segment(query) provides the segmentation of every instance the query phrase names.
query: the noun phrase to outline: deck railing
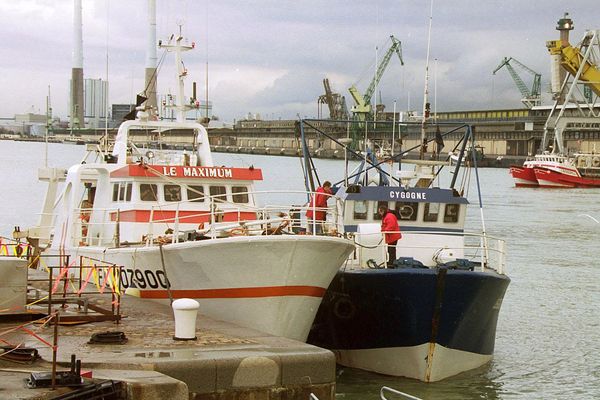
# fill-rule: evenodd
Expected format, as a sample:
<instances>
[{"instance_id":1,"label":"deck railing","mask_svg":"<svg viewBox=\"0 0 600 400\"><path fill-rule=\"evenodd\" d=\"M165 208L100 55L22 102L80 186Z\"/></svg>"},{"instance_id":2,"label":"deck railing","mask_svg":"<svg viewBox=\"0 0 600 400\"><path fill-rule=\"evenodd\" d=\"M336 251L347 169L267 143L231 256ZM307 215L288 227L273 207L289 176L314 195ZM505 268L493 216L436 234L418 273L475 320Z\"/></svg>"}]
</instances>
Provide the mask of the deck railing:
<instances>
[{"instance_id":1,"label":"deck railing","mask_svg":"<svg viewBox=\"0 0 600 400\"><path fill-rule=\"evenodd\" d=\"M113 245L117 248L124 238L130 243L143 242L146 246L207 238L214 239L233 236L277 235L284 234L321 235L339 235L343 228L338 225L339 220L333 199L331 206L326 208L310 207L308 202L298 205L289 205L306 201L307 191L256 191L234 193L235 196L245 196L249 201L245 203L237 203L224 199L225 195L204 196L201 202L197 199L174 202L164 202L147 206L149 217L145 228L136 241L121 232L123 232L120 214L128 209L94 209L92 219L88 222L82 222L80 215L91 210L78 208L73 211L73 220L76 224L73 230L73 243L84 245ZM313 220L311 225L305 213L310 209L314 212L325 211L328 217L323 223ZM281 204L272 200L278 197L300 201ZM264 197L272 202L260 201ZM315 229L321 224L322 230ZM263 206L255 206L261 202Z\"/></svg>"},{"instance_id":2,"label":"deck railing","mask_svg":"<svg viewBox=\"0 0 600 400\"><path fill-rule=\"evenodd\" d=\"M504 240L478 232L443 232L410 230L402 235L415 235L447 237L463 238L460 245L444 244L437 243L428 245L425 239L413 244L406 244L407 240L403 239L398 240L396 257L412 257L416 259L415 254L427 254L428 262L438 265L448 262L451 254L461 254L459 258L469 260L481 271L488 269L494 270L500 274L505 274L506 256L506 245ZM382 248L382 254L387 254L388 246L383 239L385 232L359 235L363 238L373 238L365 242L378 244L369 247L369 249Z\"/></svg>"}]
</instances>

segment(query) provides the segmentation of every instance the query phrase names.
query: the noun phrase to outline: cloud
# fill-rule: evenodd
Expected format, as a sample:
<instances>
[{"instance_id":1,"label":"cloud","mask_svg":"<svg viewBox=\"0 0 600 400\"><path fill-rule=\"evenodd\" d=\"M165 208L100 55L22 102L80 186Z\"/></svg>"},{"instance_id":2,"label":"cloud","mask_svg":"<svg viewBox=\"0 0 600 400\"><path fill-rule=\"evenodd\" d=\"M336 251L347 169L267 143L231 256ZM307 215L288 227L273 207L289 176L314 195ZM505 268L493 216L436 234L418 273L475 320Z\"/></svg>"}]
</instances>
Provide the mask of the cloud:
<instances>
[{"instance_id":1,"label":"cloud","mask_svg":"<svg viewBox=\"0 0 600 400\"><path fill-rule=\"evenodd\" d=\"M373 75L375 56L383 57L391 33L402 41L404 68L393 57L378 87L377 95L391 108L394 99L401 108L420 109L422 103L430 3L418 0L357 2L337 0L322 1L284 2L274 0L202 2L179 0L163 1L157 0L157 38L164 39L181 28L184 35L197 42L197 49L184 55L186 66L204 94L206 61L209 65L209 98L213 101L215 113L228 122L252 112L277 118L292 118L297 115L317 116L317 97L323 93L322 79L328 77L334 90L350 99L347 89L353 82L364 92ZM434 3L431 49L431 95L435 81L438 110L520 107L520 94L506 71L490 74L503 57L513 57L543 75L543 87L547 86L550 65L544 42L558 37L556 22L564 13L564 3L557 0L538 1L496 0L458 0ZM49 84L55 113L63 117L67 116L69 79L71 75L73 2L65 0L0 1L3 22L0 32L3 38L3 62L0 66L0 82L4 96L0 106L0 116L9 117L15 114L44 108ZM126 103L142 90L145 63L147 20L146 0L117 1L115 0L83 1L84 43L84 77L107 79L107 68L111 103ZM579 41L585 29L599 28L594 13L597 1L581 0L568 5L575 24L571 42ZM168 57L159 77L159 92L174 91L172 59Z\"/></svg>"}]
</instances>

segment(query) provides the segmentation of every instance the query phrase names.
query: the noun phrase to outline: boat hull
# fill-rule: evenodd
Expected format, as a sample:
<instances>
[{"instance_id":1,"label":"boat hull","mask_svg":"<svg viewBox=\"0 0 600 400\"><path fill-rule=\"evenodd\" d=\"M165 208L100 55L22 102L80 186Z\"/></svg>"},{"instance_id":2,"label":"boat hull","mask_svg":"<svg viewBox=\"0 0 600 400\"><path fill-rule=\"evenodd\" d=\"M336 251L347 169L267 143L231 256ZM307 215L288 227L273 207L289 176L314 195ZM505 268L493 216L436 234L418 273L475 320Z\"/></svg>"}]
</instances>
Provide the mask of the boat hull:
<instances>
[{"instance_id":1,"label":"boat hull","mask_svg":"<svg viewBox=\"0 0 600 400\"><path fill-rule=\"evenodd\" d=\"M560 188L596 188L600 187L600 178L589 178L582 176L578 173L574 173L568 174L553 170L541 168L534 168L536 177L541 187Z\"/></svg>"},{"instance_id":2,"label":"boat hull","mask_svg":"<svg viewBox=\"0 0 600 400\"><path fill-rule=\"evenodd\" d=\"M159 246L110 248L78 247L66 251L75 256L86 256L123 266L124 270L121 275L122 285L131 289L127 292L145 298L169 303L169 298L194 298L200 303L199 312L214 318L231 322L278 336L305 341L322 298L330 282L354 248L353 243L345 239L333 237L295 235L245 236L170 244L162 246L162 256ZM167 278L171 285L168 291Z\"/></svg>"},{"instance_id":3,"label":"boat hull","mask_svg":"<svg viewBox=\"0 0 600 400\"><path fill-rule=\"evenodd\" d=\"M409 377L427 382L437 381L483 365L491 359L493 353L497 320L504 294L510 281L508 277L492 272L427 269L406 269L357 270L341 271L336 275L325 296L308 339L309 343L333 350L340 365L363 369L388 375Z\"/></svg>"},{"instance_id":4,"label":"boat hull","mask_svg":"<svg viewBox=\"0 0 600 400\"><path fill-rule=\"evenodd\" d=\"M538 183L533 168L521 166L510 165L510 173L514 180L516 187L537 187Z\"/></svg>"}]
</instances>

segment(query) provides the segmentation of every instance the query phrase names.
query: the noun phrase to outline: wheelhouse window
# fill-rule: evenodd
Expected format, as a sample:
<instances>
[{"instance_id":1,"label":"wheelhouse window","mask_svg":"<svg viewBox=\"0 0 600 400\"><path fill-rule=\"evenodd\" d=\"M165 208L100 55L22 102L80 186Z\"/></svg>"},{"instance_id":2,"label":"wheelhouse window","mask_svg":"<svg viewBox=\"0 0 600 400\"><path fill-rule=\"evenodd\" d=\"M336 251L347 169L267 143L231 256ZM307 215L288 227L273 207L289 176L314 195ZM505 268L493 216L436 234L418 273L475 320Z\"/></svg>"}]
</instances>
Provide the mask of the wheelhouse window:
<instances>
[{"instance_id":1,"label":"wheelhouse window","mask_svg":"<svg viewBox=\"0 0 600 400\"><path fill-rule=\"evenodd\" d=\"M357 200L352 203L354 203L353 208L353 218L357 220L365 220L367 219L368 207L368 201L363 201Z\"/></svg>"},{"instance_id":2,"label":"wheelhouse window","mask_svg":"<svg viewBox=\"0 0 600 400\"><path fill-rule=\"evenodd\" d=\"M181 201L181 187L178 185L174 185L170 184L168 185L164 185L164 189L163 192L165 200L165 201L170 202L176 202Z\"/></svg>"},{"instance_id":3,"label":"wheelhouse window","mask_svg":"<svg viewBox=\"0 0 600 400\"><path fill-rule=\"evenodd\" d=\"M249 201L248 188L244 186L233 186L232 189L232 199L234 203L248 203Z\"/></svg>"},{"instance_id":4,"label":"wheelhouse window","mask_svg":"<svg viewBox=\"0 0 600 400\"><path fill-rule=\"evenodd\" d=\"M204 188L203 186L199 186L190 185L187 189L187 197L189 201L198 202L204 202Z\"/></svg>"},{"instance_id":5,"label":"wheelhouse window","mask_svg":"<svg viewBox=\"0 0 600 400\"><path fill-rule=\"evenodd\" d=\"M210 197L214 197L218 200L222 200L222 201L226 200L226 187L224 186L211 186L209 187Z\"/></svg>"},{"instance_id":6,"label":"wheelhouse window","mask_svg":"<svg viewBox=\"0 0 600 400\"><path fill-rule=\"evenodd\" d=\"M399 217L400 220L409 221L416 221L417 219L419 203L417 202L396 202L395 207L396 213Z\"/></svg>"},{"instance_id":7,"label":"wheelhouse window","mask_svg":"<svg viewBox=\"0 0 600 400\"><path fill-rule=\"evenodd\" d=\"M446 204L445 208L444 221L446 223L454 223L458 222L459 216L460 205L458 204Z\"/></svg>"},{"instance_id":8,"label":"wheelhouse window","mask_svg":"<svg viewBox=\"0 0 600 400\"><path fill-rule=\"evenodd\" d=\"M375 207L373 211L373 219L376 220L381 220L382 218L379 214L379 208L380 206L384 206L388 207L388 202L386 201L378 201L377 203L376 201Z\"/></svg>"},{"instance_id":9,"label":"wheelhouse window","mask_svg":"<svg viewBox=\"0 0 600 400\"><path fill-rule=\"evenodd\" d=\"M438 220L439 211L440 207L440 203L425 203L424 210L423 221L426 222L437 222Z\"/></svg>"},{"instance_id":10,"label":"wheelhouse window","mask_svg":"<svg viewBox=\"0 0 600 400\"><path fill-rule=\"evenodd\" d=\"M157 192L158 194L157 185L155 184L140 184L140 199L143 201L157 201Z\"/></svg>"},{"instance_id":11,"label":"wheelhouse window","mask_svg":"<svg viewBox=\"0 0 600 400\"><path fill-rule=\"evenodd\" d=\"M119 182L121 183L113 183L113 192L112 201L116 202L119 201L131 201L132 189L132 183Z\"/></svg>"}]
</instances>

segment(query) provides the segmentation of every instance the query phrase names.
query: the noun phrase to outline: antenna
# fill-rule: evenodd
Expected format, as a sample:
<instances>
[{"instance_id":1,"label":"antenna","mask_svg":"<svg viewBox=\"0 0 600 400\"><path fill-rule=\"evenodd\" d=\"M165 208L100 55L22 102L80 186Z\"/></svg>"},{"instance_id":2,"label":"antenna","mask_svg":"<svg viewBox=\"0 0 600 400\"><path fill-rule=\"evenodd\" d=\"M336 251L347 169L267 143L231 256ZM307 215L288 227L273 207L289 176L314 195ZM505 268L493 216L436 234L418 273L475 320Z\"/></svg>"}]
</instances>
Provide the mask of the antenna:
<instances>
[{"instance_id":1,"label":"antenna","mask_svg":"<svg viewBox=\"0 0 600 400\"><path fill-rule=\"evenodd\" d=\"M107 150L108 148L108 129L109 107L109 51L109 31L110 11L109 7L110 3L108 0L106 3L106 64L105 69L106 77L106 92L104 96L104 101L106 102L105 109L105 120L104 145L104 149ZM101 91L104 92L101 87Z\"/></svg>"},{"instance_id":2,"label":"antenna","mask_svg":"<svg viewBox=\"0 0 600 400\"><path fill-rule=\"evenodd\" d=\"M205 44L206 48L206 77L205 88L206 94L205 98L206 104L205 103L206 111L206 117L205 115L207 125L208 127L209 119L209 80L209 58L208 37L209 39L208 32L208 27L209 21L208 14L209 16L208 9L208 0L206 3L206 11L205 15L206 19L205 23L206 31L206 40Z\"/></svg>"},{"instance_id":3,"label":"antenna","mask_svg":"<svg viewBox=\"0 0 600 400\"><path fill-rule=\"evenodd\" d=\"M49 130L51 129L52 125L52 113L51 100L50 85L48 85L48 92L46 104L46 117L47 121L46 125L45 144L45 153L44 166L47 167L48 165L48 138Z\"/></svg>"},{"instance_id":4,"label":"antenna","mask_svg":"<svg viewBox=\"0 0 600 400\"><path fill-rule=\"evenodd\" d=\"M421 138L420 159L423 160L426 151L427 143L427 135L426 131L427 127L427 119L429 118L430 108L430 104L428 101L429 68L430 50L431 38L431 34L433 11L433 5L434 1L431 0L431 5L429 23L427 46L426 66L425 71L425 80L423 102L423 115L421 127Z\"/></svg>"}]
</instances>

